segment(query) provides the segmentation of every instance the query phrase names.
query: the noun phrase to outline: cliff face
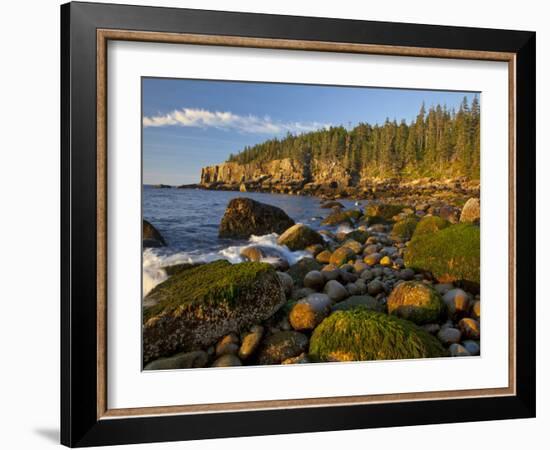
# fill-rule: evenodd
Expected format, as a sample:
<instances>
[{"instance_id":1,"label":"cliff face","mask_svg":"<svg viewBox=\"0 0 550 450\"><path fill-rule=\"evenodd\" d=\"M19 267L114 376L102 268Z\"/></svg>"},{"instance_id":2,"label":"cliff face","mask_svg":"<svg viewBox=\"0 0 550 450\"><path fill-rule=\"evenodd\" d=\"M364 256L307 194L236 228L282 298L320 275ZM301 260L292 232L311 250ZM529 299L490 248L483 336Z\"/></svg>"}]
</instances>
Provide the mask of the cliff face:
<instances>
[{"instance_id":1,"label":"cliff face","mask_svg":"<svg viewBox=\"0 0 550 450\"><path fill-rule=\"evenodd\" d=\"M215 184L233 185L238 184L269 184L274 185L281 184L300 184L313 183L320 184L336 182L341 186L348 186L356 183L350 173L336 162L303 162L289 158L260 163L241 164L228 162L213 166L204 167L201 172L201 185L208 186Z\"/></svg>"},{"instance_id":2,"label":"cliff face","mask_svg":"<svg viewBox=\"0 0 550 450\"><path fill-rule=\"evenodd\" d=\"M351 196L365 198L400 198L414 196L421 198L432 195L435 191L444 197L453 194L473 196L479 196L479 181L468 181L465 177L440 180L426 178L415 180L404 180L396 178L373 178L368 172L352 173L337 161L309 161L303 162L293 159L281 159L262 163L239 164L234 162L228 162L213 166L204 167L201 172L200 188L217 190L235 190L310 195L329 197L342 197Z\"/></svg>"}]
</instances>

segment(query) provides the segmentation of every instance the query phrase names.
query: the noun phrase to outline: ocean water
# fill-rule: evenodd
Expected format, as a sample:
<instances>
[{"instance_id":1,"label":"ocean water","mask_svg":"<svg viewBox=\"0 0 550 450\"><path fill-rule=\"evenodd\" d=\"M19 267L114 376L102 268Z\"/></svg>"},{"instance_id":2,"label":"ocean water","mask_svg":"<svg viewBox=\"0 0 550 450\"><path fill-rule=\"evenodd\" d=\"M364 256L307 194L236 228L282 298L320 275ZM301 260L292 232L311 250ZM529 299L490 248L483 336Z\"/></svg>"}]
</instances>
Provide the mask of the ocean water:
<instances>
[{"instance_id":1,"label":"ocean water","mask_svg":"<svg viewBox=\"0 0 550 450\"><path fill-rule=\"evenodd\" d=\"M161 233L167 242L167 247L149 249L145 249L143 255L143 294L146 295L154 286L168 278L162 267L169 265L187 262L207 262L219 259L226 259L234 263L241 262L240 249L252 244L274 247L292 264L308 254L304 252L292 252L276 243L278 237L275 233L263 236L251 236L249 240L223 239L218 238L218 228L229 200L238 197L246 197L281 208L297 223L303 223L315 229L328 228L320 225L320 221L329 214L331 210L320 208L320 199L313 197L249 192L245 193L230 191L213 191L194 189L161 189L150 186L143 186L143 217L154 225ZM348 208L356 207L354 201L338 200Z\"/></svg>"}]
</instances>

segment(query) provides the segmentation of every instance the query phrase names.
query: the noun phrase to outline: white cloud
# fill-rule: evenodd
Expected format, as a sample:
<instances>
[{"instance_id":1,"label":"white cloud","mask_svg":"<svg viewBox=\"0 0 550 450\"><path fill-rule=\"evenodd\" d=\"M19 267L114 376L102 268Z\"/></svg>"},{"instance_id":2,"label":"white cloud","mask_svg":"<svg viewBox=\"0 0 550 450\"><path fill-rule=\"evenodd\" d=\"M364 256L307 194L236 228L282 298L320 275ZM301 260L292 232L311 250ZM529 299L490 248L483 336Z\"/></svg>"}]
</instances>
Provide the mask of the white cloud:
<instances>
[{"instance_id":1,"label":"white cloud","mask_svg":"<svg viewBox=\"0 0 550 450\"><path fill-rule=\"evenodd\" d=\"M143 124L144 128L151 127L177 126L206 128L211 127L221 129L238 131L244 133L269 134L279 134L288 132L295 133L300 133L307 132L329 127L329 124L314 122L290 122L274 121L270 117L266 116L262 118L252 115L242 116L230 112L210 111L203 109L184 108L180 110L175 110L164 115L152 116L143 118Z\"/></svg>"}]
</instances>

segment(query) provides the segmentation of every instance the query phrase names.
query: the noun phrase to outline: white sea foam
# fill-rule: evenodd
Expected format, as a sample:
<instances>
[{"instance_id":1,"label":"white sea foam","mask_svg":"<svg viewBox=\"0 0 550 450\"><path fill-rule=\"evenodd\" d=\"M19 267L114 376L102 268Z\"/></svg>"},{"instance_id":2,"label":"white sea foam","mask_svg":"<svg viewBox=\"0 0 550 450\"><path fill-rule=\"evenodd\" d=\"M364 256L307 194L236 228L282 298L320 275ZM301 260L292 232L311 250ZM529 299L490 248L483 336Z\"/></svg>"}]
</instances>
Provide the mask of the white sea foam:
<instances>
[{"instance_id":1,"label":"white sea foam","mask_svg":"<svg viewBox=\"0 0 550 450\"><path fill-rule=\"evenodd\" d=\"M168 277L163 267L178 264L187 263L210 262L221 259L225 259L232 263L237 263L245 261L240 254L242 249L251 245L255 245L272 248L292 265L305 257L312 255L306 251L298 251L292 252L285 246L281 246L277 244L278 235L275 233L261 236L252 235L247 243L243 245L229 246L217 252L202 253L190 252L185 252L167 253L167 250L162 248L158 249L149 248L144 250L143 255L143 295L146 296L154 287L167 279ZM273 263L278 259L272 256L268 256L262 259L263 262Z\"/></svg>"}]
</instances>

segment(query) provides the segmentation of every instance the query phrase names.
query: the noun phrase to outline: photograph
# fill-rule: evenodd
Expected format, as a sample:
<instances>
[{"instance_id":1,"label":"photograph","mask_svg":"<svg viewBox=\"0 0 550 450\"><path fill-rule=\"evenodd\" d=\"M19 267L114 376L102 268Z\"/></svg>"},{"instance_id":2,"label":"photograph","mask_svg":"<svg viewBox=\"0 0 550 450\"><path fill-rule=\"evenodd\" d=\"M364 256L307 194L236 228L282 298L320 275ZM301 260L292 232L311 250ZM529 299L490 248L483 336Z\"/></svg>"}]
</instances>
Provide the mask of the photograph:
<instances>
[{"instance_id":1,"label":"photograph","mask_svg":"<svg viewBox=\"0 0 550 450\"><path fill-rule=\"evenodd\" d=\"M142 369L158 370L459 357L480 355L480 93L414 89L141 77L142 186Z\"/></svg>"}]
</instances>

